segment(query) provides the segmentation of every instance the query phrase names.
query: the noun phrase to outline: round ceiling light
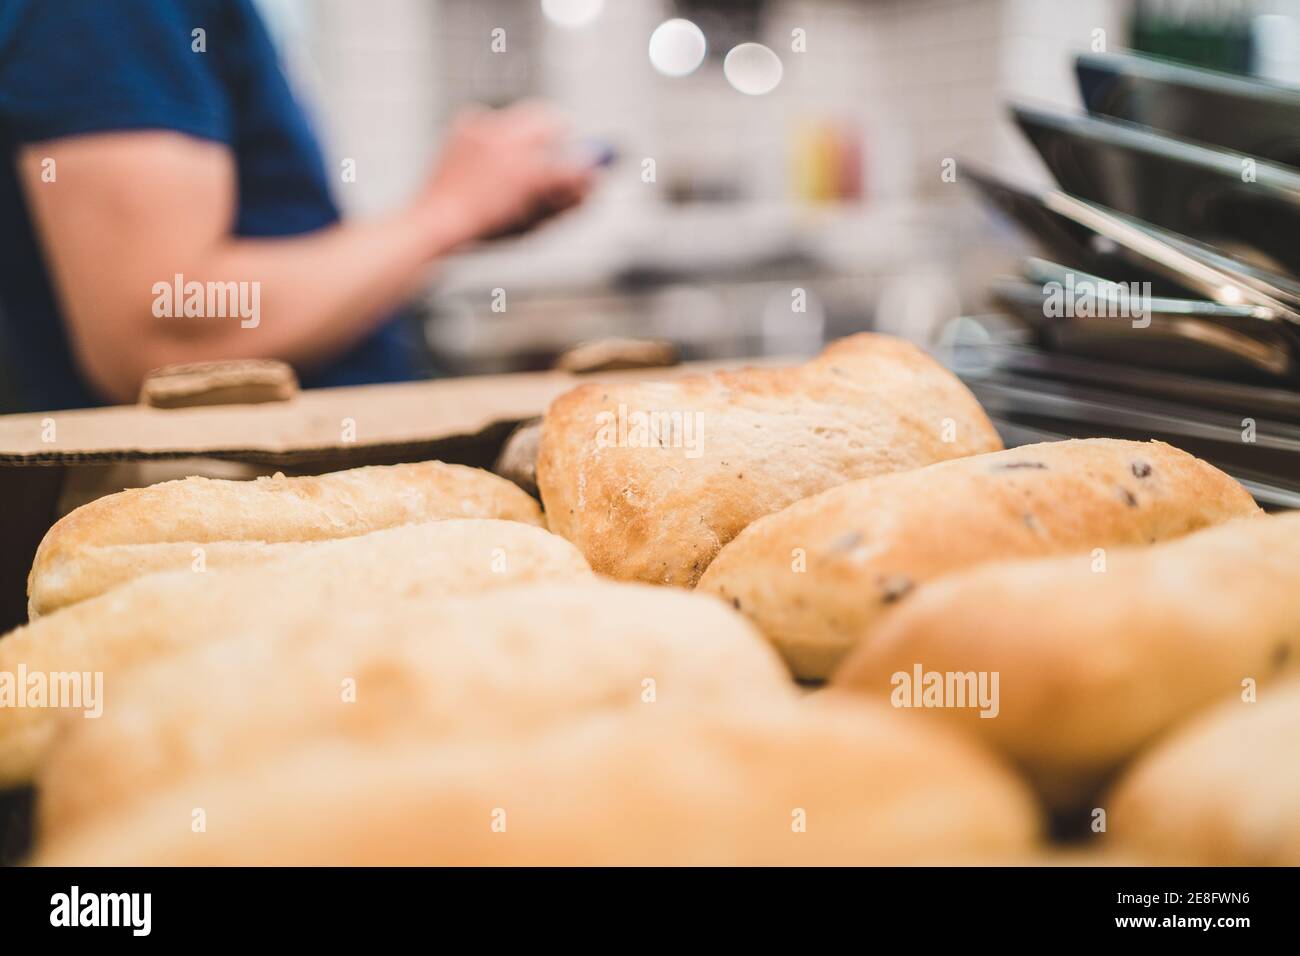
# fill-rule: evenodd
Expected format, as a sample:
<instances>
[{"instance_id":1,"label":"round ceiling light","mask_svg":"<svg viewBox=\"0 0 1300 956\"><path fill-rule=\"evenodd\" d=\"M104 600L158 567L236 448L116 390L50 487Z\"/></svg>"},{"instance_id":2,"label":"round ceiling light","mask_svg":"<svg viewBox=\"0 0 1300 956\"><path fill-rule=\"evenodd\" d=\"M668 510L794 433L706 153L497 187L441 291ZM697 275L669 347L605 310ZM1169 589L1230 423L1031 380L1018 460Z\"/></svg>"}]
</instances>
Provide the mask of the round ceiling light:
<instances>
[{"instance_id":1,"label":"round ceiling light","mask_svg":"<svg viewBox=\"0 0 1300 956\"><path fill-rule=\"evenodd\" d=\"M542 0L542 10L547 19L560 26L572 28L582 27L593 21L599 14L603 7L604 0Z\"/></svg>"},{"instance_id":2,"label":"round ceiling light","mask_svg":"<svg viewBox=\"0 0 1300 956\"><path fill-rule=\"evenodd\" d=\"M668 20L658 26L651 35L649 43L649 57L652 65L658 72L671 77L683 77L695 71L703 61L707 50L707 41L701 29L689 20L677 18Z\"/></svg>"},{"instance_id":3,"label":"round ceiling light","mask_svg":"<svg viewBox=\"0 0 1300 956\"><path fill-rule=\"evenodd\" d=\"M761 44L749 42L738 45L729 51L724 62L724 74L731 85L739 91L748 95L757 96L769 93L779 85L783 74L783 66L779 57L769 48Z\"/></svg>"}]
</instances>

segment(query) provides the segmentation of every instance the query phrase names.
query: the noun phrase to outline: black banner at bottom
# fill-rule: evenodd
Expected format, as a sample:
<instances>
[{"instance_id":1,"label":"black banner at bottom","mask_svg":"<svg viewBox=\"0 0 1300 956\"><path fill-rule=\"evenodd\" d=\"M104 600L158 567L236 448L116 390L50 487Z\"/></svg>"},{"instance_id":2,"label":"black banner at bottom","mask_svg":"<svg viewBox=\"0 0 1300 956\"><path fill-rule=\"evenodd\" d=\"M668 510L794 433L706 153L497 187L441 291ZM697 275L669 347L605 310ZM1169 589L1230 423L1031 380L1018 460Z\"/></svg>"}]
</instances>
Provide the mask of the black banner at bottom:
<instances>
[{"instance_id":1,"label":"black banner at bottom","mask_svg":"<svg viewBox=\"0 0 1300 956\"><path fill-rule=\"evenodd\" d=\"M1243 933L1292 928L1300 880L1296 869L1054 868L815 870L384 870L290 869L236 870L0 870L0 912L8 942L34 936L203 942L288 939L339 945L352 938L373 943L378 935L463 929L498 937L518 931L535 944L547 938L610 940L609 932L638 936L679 930L694 939L715 934L732 941L752 934L761 938L779 927L799 933L877 922L881 930L910 925L930 940L950 937L983 940L1071 940L1103 934L1159 940L1198 936L1229 944Z\"/></svg>"}]
</instances>

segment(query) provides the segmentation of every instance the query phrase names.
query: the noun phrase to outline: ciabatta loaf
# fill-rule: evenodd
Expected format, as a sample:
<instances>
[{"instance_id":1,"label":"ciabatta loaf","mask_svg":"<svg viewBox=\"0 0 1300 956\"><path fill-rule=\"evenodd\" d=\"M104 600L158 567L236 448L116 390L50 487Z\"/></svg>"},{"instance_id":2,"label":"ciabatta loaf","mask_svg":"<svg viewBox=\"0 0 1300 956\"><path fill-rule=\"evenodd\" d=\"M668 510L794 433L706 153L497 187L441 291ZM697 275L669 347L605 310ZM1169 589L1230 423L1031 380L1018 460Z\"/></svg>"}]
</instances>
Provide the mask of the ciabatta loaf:
<instances>
[{"instance_id":1,"label":"ciabatta loaf","mask_svg":"<svg viewBox=\"0 0 1300 956\"><path fill-rule=\"evenodd\" d=\"M1108 816L1108 840L1124 851L1142 855L1165 865L1208 866L1300 866L1300 681L1290 679L1283 685L1259 689L1257 700L1247 700L1243 692L1198 717L1139 759L1104 803Z\"/></svg>"},{"instance_id":2,"label":"ciabatta loaf","mask_svg":"<svg viewBox=\"0 0 1300 956\"><path fill-rule=\"evenodd\" d=\"M28 582L29 616L33 619L58 608L92 597L148 572L188 568L197 563L214 569L263 562L285 553L287 543L320 541L358 535L399 525L451 518L491 518L543 525L537 502L511 483L484 470L432 461L420 463L367 467L310 477L265 477L246 482L192 477L104 496L71 512L51 528L38 548Z\"/></svg>"},{"instance_id":3,"label":"ciabatta loaf","mask_svg":"<svg viewBox=\"0 0 1300 956\"><path fill-rule=\"evenodd\" d=\"M1163 443L1092 439L1030 445L838 486L754 523L723 549L698 586L729 601L752 618L785 655L794 673L805 678L826 678L846 652L859 640L868 638L878 619L924 581L982 562L1006 558L1090 552L1119 545L1152 543L1233 518L1261 513L1248 492L1231 477L1191 455Z\"/></svg>"},{"instance_id":4,"label":"ciabatta loaf","mask_svg":"<svg viewBox=\"0 0 1300 956\"><path fill-rule=\"evenodd\" d=\"M630 712L594 716L495 744L324 744L239 772L198 777L42 846L36 860L42 864L676 865L885 864L1013 859L1031 849L1039 832L1038 811L1024 784L989 755L958 736L915 726L883 708L861 703L806 702L693 710L647 705ZM192 832L193 808L203 808L206 830Z\"/></svg>"},{"instance_id":5,"label":"ciabatta loaf","mask_svg":"<svg viewBox=\"0 0 1300 956\"><path fill-rule=\"evenodd\" d=\"M1099 559L1087 554L984 564L926 584L882 620L834 674L834 684L884 698L896 699L918 665L925 674L997 674L1000 691L995 714L984 719L975 705L912 708L913 699L899 699L920 718L952 723L976 735L1028 771L1053 802L1065 806L1090 795L1097 784L1152 741L1206 705L1239 692L1245 679L1263 686L1300 663L1300 512L1276 517L1245 518L1150 547L1113 549Z\"/></svg>"},{"instance_id":6,"label":"ciabatta loaf","mask_svg":"<svg viewBox=\"0 0 1300 956\"><path fill-rule=\"evenodd\" d=\"M586 583L557 583L502 589L470 598L411 597L395 608L368 601L301 616L280 630L210 643L138 670L117 681L99 720L70 719L38 783L40 826L45 835L60 832L197 774L238 770L281 756L310 740L349 739L361 744L517 735L592 711L677 708L734 701L777 704L794 698L796 689L779 657L743 617L715 599L683 591L592 579Z\"/></svg>"},{"instance_id":7,"label":"ciabatta loaf","mask_svg":"<svg viewBox=\"0 0 1300 956\"><path fill-rule=\"evenodd\" d=\"M199 644L240 635L274 635L287 630L327 632L338 612L368 604L403 615L402 602L422 596L456 596L532 582L557 582L590 579L591 571L570 543L539 528L518 522L494 520L450 520L401 527L336 541L298 545L294 553L256 566L204 571L172 571L148 575L44 617L0 639L0 673L40 675L101 675L105 698L111 698L118 679L132 667ZM27 780L51 742L60 712L60 707L0 707L0 785Z\"/></svg>"},{"instance_id":8,"label":"ciabatta loaf","mask_svg":"<svg viewBox=\"0 0 1300 956\"><path fill-rule=\"evenodd\" d=\"M852 480L1001 448L1000 439L974 397L954 376L912 344L885 336L862 334L839 340L806 365L780 369L746 369L682 378L666 383L585 384L554 401L543 421L536 475L550 528L577 544L597 572L616 578L691 587L717 553L749 523L805 497Z\"/></svg>"}]
</instances>

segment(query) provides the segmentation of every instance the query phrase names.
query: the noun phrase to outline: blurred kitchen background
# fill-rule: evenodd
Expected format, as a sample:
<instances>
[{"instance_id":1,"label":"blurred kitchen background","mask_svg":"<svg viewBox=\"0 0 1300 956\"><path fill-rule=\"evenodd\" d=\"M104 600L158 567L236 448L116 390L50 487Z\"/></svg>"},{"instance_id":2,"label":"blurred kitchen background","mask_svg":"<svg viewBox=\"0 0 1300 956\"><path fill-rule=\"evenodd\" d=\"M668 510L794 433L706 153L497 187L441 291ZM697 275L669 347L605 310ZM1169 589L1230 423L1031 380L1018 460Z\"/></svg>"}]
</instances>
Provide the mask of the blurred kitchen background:
<instances>
[{"instance_id":1,"label":"blurred kitchen background","mask_svg":"<svg viewBox=\"0 0 1300 956\"><path fill-rule=\"evenodd\" d=\"M535 234L467 251L430 279L427 336L439 364L452 373L540 368L575 341L614 335L671 338L688 358L811 352L826 338L870 327L930 340L954 316L988 310L989 279L1013 262L1020 237L987 218L962 182L961 162L969 158L1013 183L1046 185L1051 179L1005 110L1011 99L1078 109L1073 57L1078 52L1135 48L1219 69L1300 83L1299 0L1067 0L366 0L259 0L337 170L345 159L355 160L356 182L338 183L341 204L356 215L378 212L412 195L448 121L464 105L542 96L567 110L580 134L613 144L619 157L589 205ZM657 70L648 52L654 29L669 18L685 18L702 28L708 56L692 74L673 78ZM730 85L722 67L728 50L746 41L765 44L781 61L780 81L765 95L747 95Z\"/></svg>"}]
</instances>

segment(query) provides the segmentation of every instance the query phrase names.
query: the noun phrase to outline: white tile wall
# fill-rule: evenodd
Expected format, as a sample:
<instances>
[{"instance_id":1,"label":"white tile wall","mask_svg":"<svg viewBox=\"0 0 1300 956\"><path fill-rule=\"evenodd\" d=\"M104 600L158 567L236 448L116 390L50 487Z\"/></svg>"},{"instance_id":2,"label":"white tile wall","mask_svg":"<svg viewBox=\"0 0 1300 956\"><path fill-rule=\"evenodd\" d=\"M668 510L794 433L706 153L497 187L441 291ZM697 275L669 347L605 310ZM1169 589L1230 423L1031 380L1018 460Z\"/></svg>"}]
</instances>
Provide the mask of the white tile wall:
<instances>
[{"instance_id":1,"label":"white tile wall","mask_svg":"<svg viewBox=\"0 0 1300 956\"><path fill-rule=\"evenodd\" d=\"M329 167L338 175L343 158L356 160L357 182L345 183L336 177L336 194L347 212L366 214L390 207L412 194L427 170L439 126L439 67L434 40L437 27L436 6L419 0L313 0L303 4L310 26L307 41L317 81L307 94L313 98Z\"/></svg>"},{"instance_id":2,"label":"white tile wall","mask_svg":"<svg viewBox=\"0 0 1300 956\"><path fill-rule=\"evenodd\" d=\"M770 96L753 100L731 90L721 75L720 58L710 58L696 75L680 80L663 79L650 68L645 51L649 32L672 11L668 0L609 0L597 23L570 31L545 23L532 0L265 0L279 19L296 8L310 26L307 52L315 70L315 93L332 159L355 156L363 176L342 198L352 209L373 210L397 201L417 183L445 121L458 105L469 100L500 101L531 92L547 96L571 111L581 129L616 140L631 154L654 155L669 171L682 165L736 172L749 193L767 201L788 196L789 136L802 120L850 120L866 130L870 190L878 198L939 194L938 163L945 157L965 153L1030 176L1035 166L1009 133L1002 102L1008 95L1073 104L1075 97L1068 53L1088 45L1092 28L1104 28L1117 43L1127 2L1116 0L773 0L763 40L779 52L786 68L783 85ZM507 29L508 53L493 55L488 46L493 26ZM796 26L808 31L808 52L791 53L790 34ZM624 189L624 200L637 201L639 191Z\"/></svg>"},{"instance_id":3,"label":"white tile wall","mask_svg":"<svg viewBox=\"0 0 1300 956\"><path fill-rule=\"evenodd\" d=\"M529 93L544 95L569 111L581 132L614 140L628 161L611 171L597 199L571 220L509 248L526 252L535 272L574 273L648 245L690 241L699 232L662 205L664 183L676 174L734 176L754 202L768 208L789 199L791 138L802 123L847 120L864 130L869 206L955 203L965 190L940 180L941 160L965 156L1019 180L1042 179L1041 166L1006 118L1004 99L1016 97L1074 105L1071 52L1085 48L1098 26L1118 43L1128 0L772 0L762 40L778 52L786 68L783 84L769 96L751 99L729 88L722 75L721 57L711 57L693 77L670 80L652 71L645 51L650 32L672 12L669 0L608 0L596 24L572 31L547 24L531 0L263 0L298 9L309 26L307 46L332 164L348 155L358 160L360 181L340 190L346 209L365 213L398 203L415 189L436 149L440 129L457 106L469 100L502 100ZM648 155L658 162L660 183L649 187L639 181L639 160ZM508 53L490 53L490 29L507 28ZM807 30L807 53L790 51L791 29ZM735 242L747 237L738 215Z\"/></svg>"}]
</instances>

